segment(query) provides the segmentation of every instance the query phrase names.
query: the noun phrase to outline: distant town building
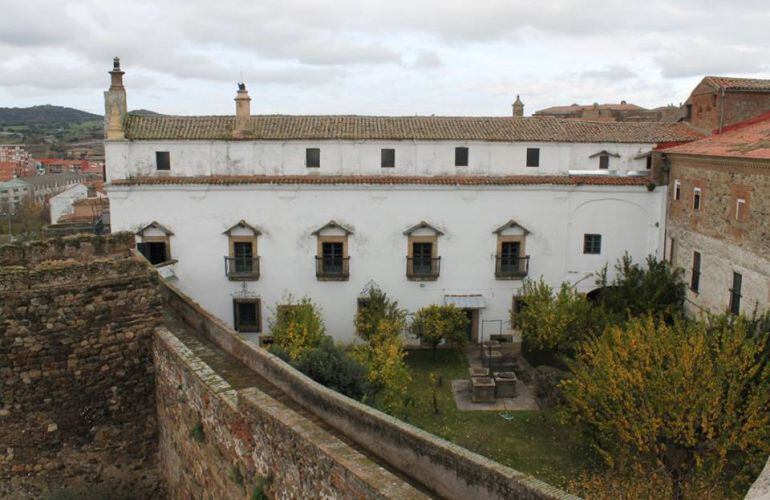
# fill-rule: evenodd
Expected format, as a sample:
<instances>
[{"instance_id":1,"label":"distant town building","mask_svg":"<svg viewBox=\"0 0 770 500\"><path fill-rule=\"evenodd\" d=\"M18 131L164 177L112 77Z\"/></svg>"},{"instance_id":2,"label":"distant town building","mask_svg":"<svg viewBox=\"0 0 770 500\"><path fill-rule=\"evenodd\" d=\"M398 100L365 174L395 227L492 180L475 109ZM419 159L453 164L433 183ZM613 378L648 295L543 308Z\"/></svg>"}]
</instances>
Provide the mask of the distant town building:
<instances>
[{"instance_id":1,"label":"distant town building","mask_svg":"<svg viewBox=\"0 0 770 500\"><path fill-rule=\"evenodd\" d=\"M0 183L0 205L7 214L9 209L13 214L26 199L39 204L46 204L51 197L77 184L97 180L99 179L92 174L60 173L62 174L51 174L13 179L9 181Z\"/></svg>"},{"instance_id":2,"label":"distant town building","mask_svg":"<svg viewBox=\"0 0 770 500\"><path fill-rule=\"evenodd\" d=\"M647 109L624 101L617 104L602 104L596 103L589 105L574 104L567 106L555 106L536 111L533 116L547 116L566 119L574 119L594 121L629 122L675 122L682 116L682 109L678 106L670 105L651 109Z\"/></svg>"},{"instance_id":3,"label":"distant town building","mask_svg":"<svg viewBox=\"0 0 770 500\"><path fill-rule=\"evenodd\" d=\"M82 209L88 205L77 205L77 203L83 200L98 200L107 196L98 190L94 183L80 183L72 186L58 194L49 198L50 223L54 224L60 222L62 218L69 216L82 217L84 214ZM99 207L98 213L101 214L101 207L97 205L93 205ZM80 211L76 211L76 207L81 207Z\"/></svg>"},{"instance_id":4,"label":"distant town building","mask_svg":"<svg viewBox=\"0 0 770 500\"><path fill-rule=\"evenodd\" d=\"M26 177L38 174L37 167L37 162L31 156L24 146L18 145L0 145L0 182L7 181L17 177Z\"/></svg>"},{"instance_id":5,"label":"distant town building","mask_svg":"<svg viewBox=\"0 0 770 500\"><path fill-rule=\"evenodd\" d=\"M691 93L685 104L686 109L685 118L692 126L706 133L718 132L723 128L770 111L770 79L755 79L714 76L706 76L695 88Z\"/></svg>"},{"instance_id":6,"label":"distant town building","mask_svg":"<svg viewBox=\"0 0 770 500\"><path fill-rule=\"evenodd\" d=\"M684 269L688 286L687 299L688 310L696 314L703 311L717 313L728 311L747 314L768 309L770 302L770 112L747 121L722 128L721 134L665 150L663 162L670 166L668 211L666 235L666 255L676 267Z\"/></svg>"},{"instance_id":7,"label":"distant town building","mask_svg":"<svg viewBox=\"0 0 770 500\"><path fill-rule=\"evenodd\" d=\"M42 158L39 161L42 166L43 172L47 174L66 173L81 173L94 174L103 177L104 163L86 160L77 160L54 158Z\"/></svg>"}]
</instances>

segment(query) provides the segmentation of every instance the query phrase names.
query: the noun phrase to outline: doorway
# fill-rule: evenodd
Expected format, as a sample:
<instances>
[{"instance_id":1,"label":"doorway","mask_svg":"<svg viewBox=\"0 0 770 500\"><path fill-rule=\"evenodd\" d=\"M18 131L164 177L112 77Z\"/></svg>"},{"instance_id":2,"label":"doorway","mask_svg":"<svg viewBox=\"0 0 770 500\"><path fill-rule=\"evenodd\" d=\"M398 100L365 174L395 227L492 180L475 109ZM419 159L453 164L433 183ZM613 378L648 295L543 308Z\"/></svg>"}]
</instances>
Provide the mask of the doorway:
<instances>
[{"instance_id":1,"label":"doorway","mask_svg":"<svg viewBox=\"0 0 770 500\"><path fill-rule=\"evenodd\" d=\"M469 343L478 343L479 339L479 309L464 309L468 322L466 326L466 337Z\"/></svg>"}]
</instances>

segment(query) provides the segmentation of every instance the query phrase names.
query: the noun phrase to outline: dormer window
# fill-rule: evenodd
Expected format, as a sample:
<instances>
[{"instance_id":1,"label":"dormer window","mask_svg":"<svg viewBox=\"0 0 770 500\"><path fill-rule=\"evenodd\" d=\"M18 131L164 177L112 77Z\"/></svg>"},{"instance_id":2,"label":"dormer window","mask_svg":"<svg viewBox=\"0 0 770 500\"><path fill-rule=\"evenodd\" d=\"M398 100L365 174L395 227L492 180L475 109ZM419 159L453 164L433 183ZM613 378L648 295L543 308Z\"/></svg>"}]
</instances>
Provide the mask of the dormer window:
<instances>
[{"instance_id":1,"label":"dormer window","mask_svg":"<svg viewBox=\"0 0 770 500\"><path fill-rule=\"evenodd\" d=\"M135 234L140 240L137 244L137 250L154 266L162 265L171 262L170 243L170 237L174 235L170 230L158 223L153 221Z\"/></svg>"},{"instance_id":2,"label":"dormer window","mask_svg":"<svg viewBox=\"0 0 770 500\"><path fill-rule=\"evenodd\" d=\"M497 235L497 245L495 271L495 277L498 279L519 279L528 275L529 257L526 253L525 249L526 237L529 231L514 220L510 220L493 232Z\"/></svg>"},{"instance_id":3,"label":"dormer window","mask_svg":"<svg viewBox=\"0 0 770 500\"><path fill-rule=\"evenodd\" d=\"M469 163L469 149L466 147L455 147L455 167L467 167Z\"/></svg>"},{"instance_id":4,"label":"dormer window","mask_svg":"<svg viewBox=\"0 0 770 500\"><path fill-rule=\"evenodd\" d=\"M423 221L403 232L408 237L407 260L407 264L406 275L409 280L420 281L432 281L438 279L440 271L440 264L441 258L438 254L438 237L445 233L424 221Z\"/></svg>"},{"instance_id":5,"label":"dormer window","mask_svg":"<svg viewBox=\"0 0 770 500\"><path fill-rule=\"evenodd\" d=\"M353 234L352 230L332 220L311 234L317 237L317 253L315 257L316 273L318 281L348 281L350 266L349 267L348 239L349 235Z\"/></svg>"},{"instance_id":6,"label":"dormer window","mask_svg":"<svg viewBox=\"0 0 770 500\"><path fill-rule=\"evenodd\" d=\"M222 233L228 237L228 254L225 258L225 270L227 278L233 281L255 280L259 279L260 272L259 259L257 248L257 238L261 234L258 229L242 220Z\"/></svg>"},{"instance_id":7,"label":"dormer window","mask_svg":"<svg viewBox=\"0 0 770 500\"><path fill-rule=\"evenodd\" d=\"M602 150L589 156L589 158L594 158L598 157L598 169L609 169L610 165L610 157L620 158L620 154L610 152L606 150Z\"/></svg>"}]
</instances>

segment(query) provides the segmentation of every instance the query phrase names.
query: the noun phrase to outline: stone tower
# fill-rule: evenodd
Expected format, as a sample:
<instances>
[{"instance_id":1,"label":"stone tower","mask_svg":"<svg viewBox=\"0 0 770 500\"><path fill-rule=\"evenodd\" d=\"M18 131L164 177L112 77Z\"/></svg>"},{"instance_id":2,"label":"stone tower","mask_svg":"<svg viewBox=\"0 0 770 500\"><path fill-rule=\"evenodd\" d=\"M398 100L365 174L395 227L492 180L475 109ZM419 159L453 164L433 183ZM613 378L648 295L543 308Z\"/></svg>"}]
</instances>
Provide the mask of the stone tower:
<instances>
[{"instance_id":1,"label":"stone tower","mask_svg":"<svg viewBox=\"0 0 770 500\"><path fill-rule=\"evenodd\" d=\"M105 139L110 140L120 140L125 139L124 121L127 111L126 91L123 85L123 77L124 73L120 67L120 60L116 56L113 61L113 69L109 73L111 76L111 84L108 91L104 92L105 104Z\"/></svg>"},{"instance_id":2,"label":"stone tower","mask_svg":"<svg viewBox=\"0 0 770 500\"><path fill-rule=\"evenodd\" d=\"M514 117L523 117L524 113L524 105L522 101L520 100L520 96L517 94L515 102L512 104L513 114Z\"/></svg>"},{"instance_id":3,"label":"stone tower","mask_svg":"<svg viewBox=\"0 0 770 500\"><path fill-rule=\"evenodd\" d=\"M238 90L235 98L236 106L236 113L235 124L233 134L236 138L245 136L251 128L251 121L250 98L245 83L238 83Z\"/></svg>"}]
</instances>

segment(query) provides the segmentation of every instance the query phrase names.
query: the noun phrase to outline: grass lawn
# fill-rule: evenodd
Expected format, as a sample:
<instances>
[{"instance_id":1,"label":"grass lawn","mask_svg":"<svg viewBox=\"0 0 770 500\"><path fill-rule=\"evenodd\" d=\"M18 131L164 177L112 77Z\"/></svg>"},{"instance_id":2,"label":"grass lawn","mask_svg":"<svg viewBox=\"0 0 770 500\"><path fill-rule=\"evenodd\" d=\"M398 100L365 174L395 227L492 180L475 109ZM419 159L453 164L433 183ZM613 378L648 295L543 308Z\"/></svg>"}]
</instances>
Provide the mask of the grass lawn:
<instances>
[{"instance_id":1,"label":"grass lawn","mask_svg":"<svg viewBox=\"0 0 770 500\"><path fill-rule=\"evenodd\" d=\"M551 411L530 411L512 412L513 420L507 421L496 412L477 411L463 412L457 410L451 390L451 381L468 377L468 362L463 354L453 350L439 350L433 358L431 351L410 351L406 359L413 379L408 389L409 395L414 401L407 420L414 425L457 444L522 472L530 474L553 485L563 487L581 471L587 469L589 460L586 450L573 430L558 423ZM443 378L443 385L437 389L439 413L434 413L429 376L431 372Z\"/></svg>"}]
</instances>

